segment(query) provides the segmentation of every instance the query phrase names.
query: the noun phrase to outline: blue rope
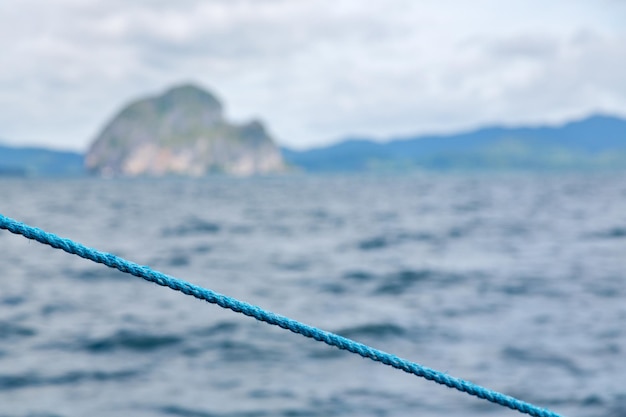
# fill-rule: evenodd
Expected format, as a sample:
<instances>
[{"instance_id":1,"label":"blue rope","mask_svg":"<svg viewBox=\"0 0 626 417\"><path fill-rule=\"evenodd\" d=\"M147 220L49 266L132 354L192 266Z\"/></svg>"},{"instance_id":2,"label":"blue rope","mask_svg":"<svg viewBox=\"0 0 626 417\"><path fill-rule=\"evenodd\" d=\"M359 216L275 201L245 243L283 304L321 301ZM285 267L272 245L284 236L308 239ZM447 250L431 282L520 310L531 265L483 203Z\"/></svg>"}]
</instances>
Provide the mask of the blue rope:
<instances>
[{"instance_id":1,"label":"blue rope","mask_svg":"<svg viewBox=\"0 0 626 417\"><path fill-rule=\"evenodd\" d=\"M503 406L537 417L560 417L558 414L523 401L426 367L343 337L302 323L297 321L265 310L261 308L169 276L144 266L133 263L111 254L92 249L81 244L24 224L0 214L0 228L25 237L92 261L170 288L256 319L348 351L438 383Z\"/></svg>"}]
</instances>

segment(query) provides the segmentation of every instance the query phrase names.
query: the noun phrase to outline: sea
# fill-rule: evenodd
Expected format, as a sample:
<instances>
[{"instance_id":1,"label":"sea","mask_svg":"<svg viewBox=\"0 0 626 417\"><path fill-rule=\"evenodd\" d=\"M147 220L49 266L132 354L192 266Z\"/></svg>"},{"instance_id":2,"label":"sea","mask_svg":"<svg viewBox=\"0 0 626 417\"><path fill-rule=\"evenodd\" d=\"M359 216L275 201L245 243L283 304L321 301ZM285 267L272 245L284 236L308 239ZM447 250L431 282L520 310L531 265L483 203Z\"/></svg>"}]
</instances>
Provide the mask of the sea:
<instances>
[{"instance_id":1,"label":"sea","mask_svg":"<svg viewBox=\"0 0 626 417\"><path fill-rule=\"evenodd\" d=\"M0 179L0 212L4 215L289 317L571 417L626 417L626 173L557 173L423 174L403 175L302 175L250 178L100 180L96 179ZM519 413L267 324L0 230L0 417L135 417L513 416Z\"/></svg>"}]
</instances>

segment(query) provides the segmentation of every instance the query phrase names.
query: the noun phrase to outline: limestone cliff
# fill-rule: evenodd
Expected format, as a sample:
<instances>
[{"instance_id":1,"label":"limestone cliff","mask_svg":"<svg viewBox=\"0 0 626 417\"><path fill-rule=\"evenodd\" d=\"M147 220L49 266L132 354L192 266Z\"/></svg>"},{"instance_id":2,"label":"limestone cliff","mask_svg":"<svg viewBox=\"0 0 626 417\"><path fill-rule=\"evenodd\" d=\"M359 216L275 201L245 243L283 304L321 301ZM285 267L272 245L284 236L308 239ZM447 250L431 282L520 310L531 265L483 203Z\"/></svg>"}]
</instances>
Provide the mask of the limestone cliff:
<instances>
[{"instance_id":1,"label":"limestone cliff","mask_svg":"<svg viewBox=\"0 0 626 417\"><path fill-rule=\"evenodd\" d=\"M106 176L155 176L168 175L201 176L213 173L223 173L243 176L284 171L285 166L279 150L260 122L252 121L243 125L232 124L225 120L221 103L211 94L193 85L183 85L171 89L159 96L133 102L116 115L104 128L87 152L85 160L86 168L91 172Z\"/></svg>"}]
</instances>

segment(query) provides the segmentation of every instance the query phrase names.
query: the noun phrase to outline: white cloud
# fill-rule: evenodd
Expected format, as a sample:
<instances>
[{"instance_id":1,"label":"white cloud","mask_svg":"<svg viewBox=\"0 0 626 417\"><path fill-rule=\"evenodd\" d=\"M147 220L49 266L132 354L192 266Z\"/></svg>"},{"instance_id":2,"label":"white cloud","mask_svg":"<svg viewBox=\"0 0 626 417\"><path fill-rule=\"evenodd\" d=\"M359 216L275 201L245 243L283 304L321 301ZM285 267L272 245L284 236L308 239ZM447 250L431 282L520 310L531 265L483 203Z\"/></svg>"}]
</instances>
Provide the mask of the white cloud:
<instances>
[{"instance_id":1,"label":"white cloud","mask_svg":"<svg viewBox=\"0 0 626 417\"><path fill-rule=\"evenodd\" d=\"M58 147L84 149L100 128L123 103L138 96L153 94L172 84L191 79L211 88L226 102L228 114L237 119L261 117L282 143L299 147L323 143L350 134L384 137L397 134L456 130L490 122L531 123L560 121L598 110L626 114L626 82L622 75L626 70L626 4L616 1L514 1L478 0L473 2L389 0L385 1L327 0L300 2L286 0L136 1L23 0L0 8L0 138L18 142L43 143Z\"/></svg>"}]
</instances>

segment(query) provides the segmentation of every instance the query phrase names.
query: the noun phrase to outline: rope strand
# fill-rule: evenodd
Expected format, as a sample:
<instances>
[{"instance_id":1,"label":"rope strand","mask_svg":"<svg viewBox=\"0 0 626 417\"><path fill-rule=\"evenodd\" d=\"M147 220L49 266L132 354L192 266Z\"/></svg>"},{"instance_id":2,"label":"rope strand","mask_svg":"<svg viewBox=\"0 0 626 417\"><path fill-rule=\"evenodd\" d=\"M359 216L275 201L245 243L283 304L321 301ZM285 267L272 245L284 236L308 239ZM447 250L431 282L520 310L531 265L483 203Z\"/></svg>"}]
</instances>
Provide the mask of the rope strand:
<instances>
[{"instance_id":1,"label":"rope strand","mask_svg":"<svg viewBox=\"0 0 626 417\"><path fill-rule=\"evenodd\" d=\"M293 332L359 355L463 392L535 417L561 417L560 415L548 410L472 383L429 368L343 337L305 324L222 294L198 286L126 260L117 256L90 248L70 239L63 238L4 216L0 213L0 228L61 250L147 280L219 306Z\"/></svg>"}]
</instances>

